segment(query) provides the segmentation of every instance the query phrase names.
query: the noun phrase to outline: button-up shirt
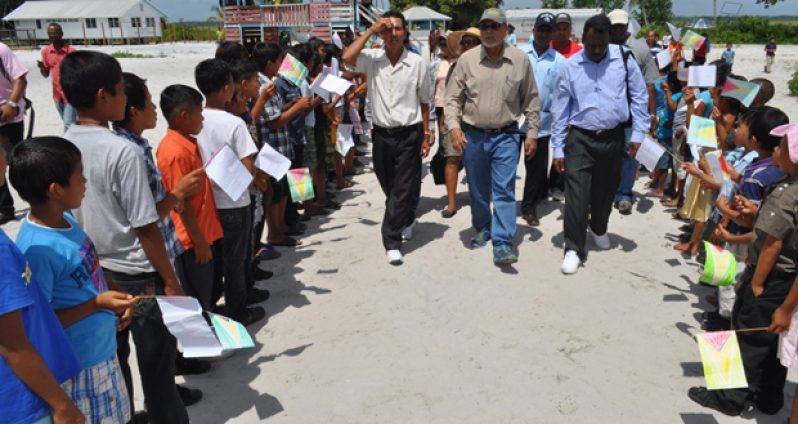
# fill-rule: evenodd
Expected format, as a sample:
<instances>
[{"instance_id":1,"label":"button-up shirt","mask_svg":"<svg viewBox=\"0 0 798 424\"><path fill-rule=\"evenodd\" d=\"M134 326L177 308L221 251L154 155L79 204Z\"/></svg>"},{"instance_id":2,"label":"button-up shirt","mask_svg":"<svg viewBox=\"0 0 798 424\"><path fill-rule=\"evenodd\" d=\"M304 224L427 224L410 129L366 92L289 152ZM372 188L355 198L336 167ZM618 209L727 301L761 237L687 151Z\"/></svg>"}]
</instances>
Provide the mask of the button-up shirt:
<instances>
[{"instance_id":1,"label":"button-up shirt","mask_svg":"<svg viewBox=\"0 0 798 424\"><path fill-rule=\"evenodd\" d=\"M526 53L515 47L505 46L500 58L495 61L488 57L484 47L470 49L458 59L458 64L446 89L444 116L448 130L459 129L461 121L469 125L484 129L499 129L515 123L524 117L528 126L527 138L536 138L538 134L539 122L540 101L529 57Z\"/></svg>"},{"instance_id":2,"label":"button-up shirt","mask_svg":"<svg viewBox=\"0 0 798 424\"><path fill-rule=\"evenodd\" d=\"M147 139L136 135L124 128L114 125L113 129L116 134L128 140L141 149L142 156L145 160L147 167L148 182L156 204L166 198L167 194L164 188L161 173L154 160L151 147ZM185 251L178 238L174 224L170 216L166 215L158 224L160 230L165 243L167 253L172 260Z\"/></svg>"},{"instance_id":3,"label":"button-up shirt","mask_svg":"<svg viewBox=\"0 0 798 424\"><path fill-rule=\"evenodd\" d=\"M593 131L612 129L627 121L630 116L630 109L627 99L626 72L619 46L610 45L606 54L597 64L586 57L584 50L567 60L561 68L555 83L555 94L552 104L553 119L551 141L554 151L554 158L563 158L565 141L570 125ZM636 62L630 58L627 62L629 86L631 97L632 134L629 141L639 143L650 126L650 117L648 111L648 96L644 79Z\"/></svg>"},{"instance_id":4,"label":"button-up shirt","mask_svg":"<svg viewBox=\"0 0 798 424\"><path fill-rule=\"evenodd\" d=\"M429 75L429 67L420 55L409 53L407 49L403 50L396 64L392 64L384 49L365 49L357 56L356 72L368 74L368 99L372 106L372 115L374 124L384 128L394 128L414 125L422 122L421 103L427 104L431 97L431 83Z\"/></svg>"},{"instance_id":5,"label":"button-up shirt","mask_svg":"<svg viewBox=\"0 0 798 424\"><path fill-rule=\"evenodd\" d=\"M533 46L529 52L530 60L532 67L540 100L540 128L538 134L539 138L549 136L551 132L552 118L551 114L552 94L554 88L554 84L561 65L565 62L565 58L553 48L548 48L543 54L539 56Z\"/></svg>"},{"instance_id":6,"label":"button-up shirt","mask_svg":"<svg viewBox=\"0 0 798 424\"><path fill-rule=\"evenodd\" d=\"M66 98L61 87L60 80L60 63L67 55L75 51L75 48L66 43L64 43L59 50L52 44L42 49L41 55L43 64L49 71L50 78L52 83L53 95L54 102L67 102Z\"/></svg>"}]
</instances>

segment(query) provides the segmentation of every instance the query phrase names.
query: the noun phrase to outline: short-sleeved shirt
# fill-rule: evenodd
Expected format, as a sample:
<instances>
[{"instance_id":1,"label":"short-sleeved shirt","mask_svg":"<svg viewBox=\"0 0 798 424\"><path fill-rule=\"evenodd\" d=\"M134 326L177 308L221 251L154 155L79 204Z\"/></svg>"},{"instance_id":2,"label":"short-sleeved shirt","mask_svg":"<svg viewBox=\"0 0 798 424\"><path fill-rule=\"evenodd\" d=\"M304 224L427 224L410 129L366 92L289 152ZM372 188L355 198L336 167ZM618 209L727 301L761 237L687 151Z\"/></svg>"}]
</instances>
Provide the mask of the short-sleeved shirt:
<instances>
[{"instance_id":1,"label":"short-sleeved shirt","mask_svg":"<svg viewBox=\"0 0 798 424\"><path fill-rule=\"evenodd\" d=\"M203 166L203 162L196 139L190 139L174 130L168 129L156 152L157 163L162 175L165 190L172 190L184 175L193 171ZM209 245L223 237L223 231L217 213L215 200L212 185L207 176L202 175L202 185L199 191L188 199L184 207L191 207L195 213L200 230ZM185 249L193 248L194 244L179 214L175 211L170 211L175 226L178 238Z\"/></svg>"},{"instance_id":2,"label":"short-sleeved shirt","mask_svg":"<svg viewBox=\"0 0 798 424\"><path fill-rule=\"evenodd\" d=\"M767 43L765 47L767 56L775 56L775 50L777 49L777 45L774 43Z\"/></svg>"},{"instance_id":3,"label":"short-sleeved shirt","mask_svg":"<svg viewBox=\"0 0 798 424\"><path fill-rule=\"evenodd\" d=\"M49 71L49 75L51 80L53 92L53 99L57 102L68 102L61 87L60 80L60 63L67 55L75 51L74 47L66 43L64 43L61 48L57 48L52 44L43 48L41 54L43 64Z\"/></svg>"},{"instance_id":4,"label":"short-sleeved shirt","mask_svg":"<svg viewBox=\"0 0 798 424\"><path fill-rule=\"evenodd\" d=\"M26 337L39 354L59 384L80 373L81 367L59 321L39 286L36 275L32 274L23 254L12 242L0 228L0 304L0 317L19 310ZM1 355L0 358L0 423L30 423L50 413L50 407L15 375Z\"/></svg>"},{"instance_id":5,"label":"short-sleeved shirt","mask_svg":"<svg viewBox=\"0 0 798 424\"><path fill-rule=\"evenodd\" d=\"M727 49L722 52L721 56L722 58L727 64L732 65L734 61L735 54L735 50L729 50Z\"/></svg>"},{"instance_id":6,"label":"short-sleeved shirt","mask_svg":"<svg viewBox=\"0 0 798 424\"><path fill-rule=\"evenodd\" d=\"M573 41L569 41L569 44L563 48L557 48L552 40L551 45L552 49L553 48L567 59L582 50L582 46L581 46Z\"/></svg>"},{"instance_id":7,"label":"short-sleeved shirt","mask_svg":"<svg viewBox=\"0 0 798 424\"><path fill-rule=\"evenodd\" d=\"M429 102L431 95L431 86L427 65L420 55L409 53L407 49L403 50L396 64L392 65L384 49L364 49L357 58L356 72L368 74L368 100L372 107L372 118L375 125L385 128L394 128L413 125L421 122L422 118L420 104Z\"/></svg>"},{"instance_id":8,"label":"short-sleeved shirt","mask_svg":"<svg viewBox=\"0 0 798 424\"><path fill-rule=\"evenodd\" d=\"M283 112L285 101L278 89L275 93L265 104L263 112L255 118L256 131L259 142L263 144L268 144L284 156L288 158L293 158L294 154L293 144L290 139L289 133L286 125L276 129L272 129L269 124L272 121L278 119ZM261 86L273 83L264 75L259 73L259 81Z\"/></svg>"},{"instance_id":9,"label":"short-sleeved shirt","mask_svg":"<svg viewBox=\"0 0 798 424\"><path fill-rule=\"evenodd\" d=\"M784 176L783 172L773 163L773 156L757 159L747 167L743 173L739 186L739 190L742 195L752 201L758 204L762 201L767 187L781 180Z\"/></svg>"},{"instance_id":10,"label":"short-sleeved shirt","mask_svg":"<svg viewBox=\"0 0 798 424\"><path fill-rule=\"evenodd\" d=\"M221 149L224 144L228 145L238 158L242 160L257 153L257 148L248 130L245 122L239 117L222 110L206 108L202 112L204 117L203 128L197 137L197 141L203 162L207 163L216 152ZM232 199L219 187L211 181L217 209L234 209L248 206L250 202L249 193L245 190L238 199Z\"/></svg>"},{"instance_id":11,"label":"short-sleeved shirt","mask_svg":"<svg viewBox=\"0 0 798 424\"><path fill-rule=\"evenodd\" d=\"M302 146L305 144L304 129L304 113L298 113L286 123L285 127L288 132L290 142L296 146ZM295 85L283 77L279 77L274 80L277 90L280 94L285 104L290 104L303 96L301 88Z\"/></svg>"},{"instance_id":12,"label":"short-sleeved shirt","mask_svg":"<svg viewBox=\"0 0 798 424\"><path fill-rule=\"evenodd\" d=\"M7 103L13 91L14 81L26 75L28 71L10 48L5 43L0 43L0 61L2 61L2 69L0 69L0 104ZM19 109L18 115L13 119L4 123L0 123L1 126L11 123L23 122L26 104L23 95L17 102Z\"/></svg>"},{"instance_id":13,"label":"short-sleeved shirt","mask_svg":"<svg viewBox=\"0 0 798 424\"><path fill-rule=\"evenodd\" d=\"M776 184L763 203L755 223L749 256L752 264L756 264L768 235L782 242L782 247L774 268L780 271L788 273L795 273L798 269L796 262L798 258L798 216L798 178L791 177Z\"/></svg>"},{"instance_id":14,"label":"short-sleeved shirt","mask_svg":"<svg viewBox=\"0 0 798 424\"><path fill-rule=\"evenodd\" d=\"M315 110L316 109L312 109L305 114L304 125L306 127L313 127L316 125ZM314 96L310 89L310 85L306 79L300 87L302 97L303 96ZM306 143L310 143L314 140L306 140Z\"/></svg>"},{"instance_id":15,"label":"short-sleeved shirt","mask_svg":"<svg viewBox=\"0 0 798 424\"><path fill-rule=\"evenodd\" d=\"M670 139L673 134L673 120L675 111L673 111L669 108L663 85L667 84L667 79L663 77L662 79L656 81L654 85L657 96L657 113L659 121L657 132L657 138L662 139ZM682 93L672 93L671 98L674 102L678 103L682 96ZM662 101L660 103L660 97Z\"/></svg>"},{"instance_id":16,"label":"short-sleeved shirt","mask_svg":"<svg viewBox=\"0 0 798 424\"><path fill-rule=\"evenodd\" d=\"M106 128L94 126L72 125L64 135L66 139L74 143L81 152L85 178L87 179L85 195L80 208L74 210L73 214L83 229L94 242L103 268L126 274L150 273L155 271L142 248L135 230L160 221L149 185L146 164L138 148Z\"/></svg>"},{"instance_id":17,"label":"short-sleeved shirt","mask_svg":"<svg viewBox=\"0 0 798 424\"><path fill-rule=\"evenodd\" d=\"M33 223L27 218L22 222L16 241L19 248L25 256L33 273L54 310L60 310L74 307L94 298L108 289L93 243L70 214L64 212L64 218L71 227L64 229L49 228ZM117 318L113 310L101 309L64 328L83 369L88 368L113 358L116 353L116 326Z\"/></svg>"},{"instance_id":18,"label":"short-sleeved shirt","mask_svg":"<svg viewBox=\"0 0 798 424\"><path fill-rule=\"evenodd\" d=\"M147 139L136 135L124 128L114 125L114 132L128 140L141 149L141 153L146 162L150 189L157 204L167 197L167 193L163 186L161 173L155 164L151 147ZM185 251L178 239L173 222L170 216L166 216L160 221L158 225L165 243L167 253L172 261Z\"/></svg>"}]
</instances>

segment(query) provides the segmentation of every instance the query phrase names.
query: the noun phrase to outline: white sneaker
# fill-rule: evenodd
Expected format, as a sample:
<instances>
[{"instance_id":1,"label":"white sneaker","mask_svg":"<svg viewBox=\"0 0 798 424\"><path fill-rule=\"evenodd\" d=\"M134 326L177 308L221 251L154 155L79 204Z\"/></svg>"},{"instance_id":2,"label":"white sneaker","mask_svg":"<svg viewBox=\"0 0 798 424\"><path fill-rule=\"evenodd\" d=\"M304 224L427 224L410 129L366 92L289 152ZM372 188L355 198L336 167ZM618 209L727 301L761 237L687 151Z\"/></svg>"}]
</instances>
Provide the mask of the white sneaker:
<instances>
[{"instance_id":1,"label":"white sneaker","mask_svg":"<svg viewBox=\"0 0 798 424\"><path fill-rule=\"evenodd\" d=\"M561 268L561 273L568 275L576 273L581 263L581 261L576 251L570 250L566 252Z\"/></svg>"},{"instance_id":2,"label":"white sneaker","mask_svg":"<svg viewBox=\"0 0 798 424\"><path fill-rule=\"evenodd\" d=\"M413 238L413 232L417 222L415 218L412 223L403 229L401 235L403 240L407 241Z\"/></svg>"},{"instance_id":3,"label":"white sneaker","mask_svg":"<svg viewBox=\"0 0 798 424\"><path fill-rule=\"evenodd\" d=\"M393 250L388 250L386 253L388 260L389 264L394 265L401 265L403 262L403 256L401 252L397 249L391 249Z\"/></svg>"},{"instance_id":4,"label":"white sneaker","mask_svg":"<svg viewBox=\"0 0 798 424\"><path fill-rule=\"evenodd\" d=\"M599 250L606 250L610 248L610 240L607 233L600 235L595 234L591 231L593 241L596 246Z\"/></svg>"}]
</instances>

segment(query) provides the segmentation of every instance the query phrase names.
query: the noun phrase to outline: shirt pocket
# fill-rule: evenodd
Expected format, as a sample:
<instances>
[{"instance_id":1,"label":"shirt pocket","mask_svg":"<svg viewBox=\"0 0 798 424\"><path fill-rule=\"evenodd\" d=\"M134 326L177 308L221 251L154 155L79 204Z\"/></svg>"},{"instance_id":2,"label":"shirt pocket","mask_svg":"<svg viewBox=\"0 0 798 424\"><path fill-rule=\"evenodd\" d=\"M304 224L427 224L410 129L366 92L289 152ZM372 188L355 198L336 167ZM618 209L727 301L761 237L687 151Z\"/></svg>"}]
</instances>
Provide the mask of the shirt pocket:
<instances>
[{"instance_id":1,"label":"shirt pocket","mask_svg":"<svg viewBox=\"0 0 798 424\"><path fill-rule=\"evenodd\" d=\"M520 87L523 77L519 76L514 76L512 75L507 77L502 87L502 97L507 104L512 104L518 101L520 92Z\"/></svg>"}]
</instances>

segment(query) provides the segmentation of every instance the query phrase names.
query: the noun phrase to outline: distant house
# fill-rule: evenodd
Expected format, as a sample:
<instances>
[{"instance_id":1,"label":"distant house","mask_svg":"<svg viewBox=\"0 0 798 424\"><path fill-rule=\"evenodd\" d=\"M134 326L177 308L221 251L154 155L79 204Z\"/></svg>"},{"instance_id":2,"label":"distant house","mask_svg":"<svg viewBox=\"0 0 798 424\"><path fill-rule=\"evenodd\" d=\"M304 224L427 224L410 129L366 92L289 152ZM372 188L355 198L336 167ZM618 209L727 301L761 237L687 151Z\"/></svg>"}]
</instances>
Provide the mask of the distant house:
<instances>
[{"instance_id":1,"label":"distant house","mask_svg":"<svg viewBox=\"0 0 798 424\"><path fill-rule=\"evenodd\" d=\"M74 41L83 40L88 42L107 41L127 42L127 40L161 38L163 30L161 20L167 16L156 7L146 0L44 0L40 1L27 1L2 19L14 24L17 37L22 40L29 39L48 40L47 29L49 23L59 23L63 29L65 39Z\"/></svg>"}]
</instances>

